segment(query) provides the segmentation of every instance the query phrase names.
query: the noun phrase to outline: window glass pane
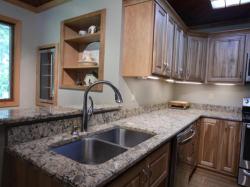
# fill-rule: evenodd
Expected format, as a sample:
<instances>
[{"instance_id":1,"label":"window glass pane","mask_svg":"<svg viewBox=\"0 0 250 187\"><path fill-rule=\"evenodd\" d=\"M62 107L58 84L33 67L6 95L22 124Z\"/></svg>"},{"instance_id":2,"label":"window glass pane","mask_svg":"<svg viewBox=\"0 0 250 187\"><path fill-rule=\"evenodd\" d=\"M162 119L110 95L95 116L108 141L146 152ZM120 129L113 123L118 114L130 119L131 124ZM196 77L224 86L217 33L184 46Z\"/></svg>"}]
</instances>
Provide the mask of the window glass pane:
<instances>
[{"instance_id":1,"label":"window glass pane","mask_svg":"<svg viewBox=\"0 0 250 187\"><path fill-rule=\"evenodd\" d=\"M11 79L12 75L11 77L12 62L11 64L12 58L11 60L12 54L12 26L4 23L0 22L0 99L11 99Z\"/></svg>"}]
</instances>

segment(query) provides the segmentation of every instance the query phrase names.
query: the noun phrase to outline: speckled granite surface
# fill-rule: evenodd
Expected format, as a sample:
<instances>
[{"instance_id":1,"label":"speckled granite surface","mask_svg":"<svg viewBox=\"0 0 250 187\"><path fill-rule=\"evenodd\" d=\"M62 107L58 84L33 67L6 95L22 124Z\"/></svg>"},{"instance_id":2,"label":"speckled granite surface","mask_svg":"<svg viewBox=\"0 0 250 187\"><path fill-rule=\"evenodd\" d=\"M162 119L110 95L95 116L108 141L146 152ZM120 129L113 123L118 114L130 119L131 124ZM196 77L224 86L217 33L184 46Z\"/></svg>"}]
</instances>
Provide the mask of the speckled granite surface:
<instances>
[{"instance_id":1,"label":"speckled granite surface","mask_svg":"<svg viewBox=\"0 0 250 187\"><path fill-rule=\"evenodd\" d=\"M88 133L81 133L79 137L86 137L98 131L102 131L115 126L120 126L155 133L156 135L144 142L134 147L112 159L100 165L87 165L81 164L62 156L54 153L49 150L50 146L73 141L77 139L68 134L62 134L9 147L10 151L16 154L20 157L32 163L48 173L73 186L77 186L81 187L86 186L97 186L105 184L141 159L184 129L193 122L200 118L201 116L208 117L231 120L241 121L241 114L236 112L228 112L204 110L193 109L185 110L166 109L157 111L123 119L112 123L98 126L93 126L90 128Z\"/></svg>"},{"instance_id":2,"label":"speckled granite surface","mask_svg":"<svg viewBox=\"0 0 250 187\"><path fill-rule=\"evenodd\" d=\"M18 123L25 122L37 121L53 119L54 118L58 118L66 116L70 117L71 116L81 115L81 108L79 107L56 107L52 106L50 107L37 107L31 108L17 109L0 109L0 125L2 125L9 126L13 124L18 125ZM95 105L94 112L95 113L99 113L112 111L116 111L121 109L121 105Z\"/></svg>"},{"instance_id":3,"label":"speckled granite surface","mask_svg":"<svg viewBox=\"0 0 250 187\"><path fill-rule=\"evenodd\" d=\"M63 117L66 115L70 116L71 115L80 115L80 111L76 109L71 108L59 107L35 107L35 108L15 109L0 109L0 125L9 125L24 122L34 121L39 120L47 120L52 118Z\"/></svg>"}]
</instances>

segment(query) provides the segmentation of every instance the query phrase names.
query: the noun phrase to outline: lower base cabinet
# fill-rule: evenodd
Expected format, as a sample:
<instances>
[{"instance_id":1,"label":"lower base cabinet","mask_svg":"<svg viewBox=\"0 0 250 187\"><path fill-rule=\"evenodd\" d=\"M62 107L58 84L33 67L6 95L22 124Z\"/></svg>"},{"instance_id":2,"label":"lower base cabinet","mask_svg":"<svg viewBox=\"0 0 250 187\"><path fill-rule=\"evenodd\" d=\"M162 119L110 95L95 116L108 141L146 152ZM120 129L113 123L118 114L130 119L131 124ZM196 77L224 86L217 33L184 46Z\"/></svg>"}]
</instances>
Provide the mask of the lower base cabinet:
<instances>
[{"instance_id":1,"label":"lower base cabinet","mask_svg":"<svg viewBox=\"0 0 250 187\"><path fill-rule=\"evenodd\" d=\"M106 186L113 187L148 187L146 186L155 187L166 187L168 183L170 154L170 143L167 143L151 154L139 163L131 168L127 170L127 171Z\"/></svg>"},{"instance_id":2,"label":"lower base cabinet","mask_svg":"<svg viewBox=\"0 0 250 187\"><path fill-rule=\"evenodd\" d=\"M224 174L236 177L237 175L239 159L240 151L240 122L221 120L206 118L202 118L200 124L199 159L199 166L208 169Z\"/></svg>"}]
</instances>

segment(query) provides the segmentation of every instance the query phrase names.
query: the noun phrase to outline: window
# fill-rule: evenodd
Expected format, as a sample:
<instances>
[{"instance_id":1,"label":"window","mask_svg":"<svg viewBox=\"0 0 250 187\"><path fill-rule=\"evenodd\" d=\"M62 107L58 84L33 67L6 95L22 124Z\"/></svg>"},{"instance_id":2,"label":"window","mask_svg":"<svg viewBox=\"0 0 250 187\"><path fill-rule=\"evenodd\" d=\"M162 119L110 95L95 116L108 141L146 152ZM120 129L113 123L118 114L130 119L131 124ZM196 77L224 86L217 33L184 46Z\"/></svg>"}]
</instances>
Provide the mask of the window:
<instances>
[{"instance_id":1,"label":"window","mask_svg":"<svg viewBox=\"0 0 250 187\"><path fill-rule=\"evenodd\" d=\"M58 62L57 58L58 50L57 44L49 44L51 45L46 45L38 47L38 52L37 73L37 83L36 98L36 102L38 106L43 106L56 105L57 103L57 86Z\"/></svg>"},{"instance_id":2,"label":"window","mask_svg":"<svg viewBox=\"0 0 250 187\"><path fill-rule=\"evenodd\" d=\"M0 22L0 71L0 99L3 100L7 100L12 99L12 68L13 62L12 64L13 56L13 25L7 24L9 23Z\"/></svg>"},{"instance_id":3,"label":"window","mask_svg":"<svg viewBox=\"0 0 250 187\"><path fill-rule=\"evenodd\" d=\"M21 24L19 21L0 15L0 107L4 107L17 106L19 102L19 71L20 51L20 30Z\"/></svg>"}]
</instances>

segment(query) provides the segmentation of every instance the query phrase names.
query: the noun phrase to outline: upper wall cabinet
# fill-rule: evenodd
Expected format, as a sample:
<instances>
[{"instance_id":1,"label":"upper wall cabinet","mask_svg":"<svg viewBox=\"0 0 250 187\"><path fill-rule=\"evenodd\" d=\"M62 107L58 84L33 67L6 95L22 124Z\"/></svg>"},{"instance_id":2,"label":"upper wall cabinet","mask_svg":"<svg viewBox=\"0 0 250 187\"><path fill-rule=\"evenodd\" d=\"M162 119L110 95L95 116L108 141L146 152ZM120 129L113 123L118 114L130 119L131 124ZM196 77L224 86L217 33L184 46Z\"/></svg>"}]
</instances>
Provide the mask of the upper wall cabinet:
<instances>
[{"instance_id":1,"label":"upper wall cabinet","mask_svg":"<svg viewBox=\"0 0 250 187\"><path fill-rule=\"evenodd\" d=\"M202 37L190 36L188 36L187 58L186 65L186 80L189 81L198 81L200 82L204 80L204 70L206 59L207 39Z\"/></svg>"},{"instance_id":2,"label":"upper wall cabinet","mask_svg":"<svg viewBox=\"0 0 250 187\"><path fill-rule=\"evenodd\" d=\"M153 57L153 66L152 73L158 75L164 75L163 71L167 65L166 52L166 48L167 34L165 33L168 33L167 26L168 15L167 14L157 3L155 6L155 19L154 34L154 38Z\"/></svg>"},{"instance_id":3,"label":"upper wall cabinet","mask_svg":"<svg viewBox=\"0 0 250 187\"><path fill-rule=\"evenodd\" d=\"M209 50L207 76L207 81L210 82L222 82L239 83L243 83L244 56L245 42L245 35L235 35L233 36L216 36L209 38Z\"/></svg>"},{"instance_id":4,"label":"upper wall cabinet","mask_svg":"<svg viewBox=\"0 0 250 187\"><path fill-rule=\"evenodd\" d=\"M152 64L152 60L154 24L154 1L148 1L131 5L129 3L128 6L126 0L124 3L124 17L123 36L122 59L123 63L122 72L123 76L128 77L140 77L147 76L151 75ZM158 55L164 55L162 54L156 54L160 60L164 57L159 57ZM161 69L160 65L157 61L157 66ZM161 19L158 24L163 23ZM164 20L164 14L162 17ZM157 15L160 16L160 13Z\"/></svg>"},{"instance_id":5,"label":"upper wall cabinet","mask_svg":"<svg viewBox=\"0 0 250 187\"><path fill-rule=\"evenodd\" d=\"M184 45L183 43L184 39L182 30L177 25L172 16L168 13L163 5L154 1L140 1L124 0L124 20L123 43L122 62L123 60L123 76L128 77L144 77L152 75L156 75L170 78L172 74L172 67L175 62L175 75L179 80L183 73L184 61L183 62ZM177 34L177 38L175 38L175 34Z\"/></svg>"},{"instance_id":6,"label":"upper wall cabinet","mask_svg":"<svg viewBox=\"0 0 250 187\"><path fill-rule=\"evenodd\" d=\"M175 43L174 41L175 29L176 25L173 19L169 16L168 15L167 24L167 32L165 33L166 35L167 40L166 40L165 61L164 65L163 74L167 77L171 77L171 72L173 63L174 43Z\"/></svg>"},{"instance_id":7,"label":"upper wall cabinet","mask_svg":"<svg viewBox=\"0 0 250 187\"><path fill-rule=\"evenodd\" d=\"M155 25L154 36L153 57L153 61L152 74L154 74L167 77L171 77L171 70L173 62L174 40L175 28L175 24L172 18L157 4L155 4Z\"/></svg>"},{"instance_id":8,"label":"upper wall cabinet","mask_svg":"<svg viewBox=\"0 0 250 187\"><path fill-rule=\"evenodd\" d=\"M172 78L175 79L181 80L184 79L184 66L186 62L187 46L187 37L183 31L180 27L176 26L175 29L174 49L174 57L172 68Z\"/></svg>"}]
</instances>

